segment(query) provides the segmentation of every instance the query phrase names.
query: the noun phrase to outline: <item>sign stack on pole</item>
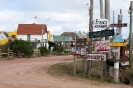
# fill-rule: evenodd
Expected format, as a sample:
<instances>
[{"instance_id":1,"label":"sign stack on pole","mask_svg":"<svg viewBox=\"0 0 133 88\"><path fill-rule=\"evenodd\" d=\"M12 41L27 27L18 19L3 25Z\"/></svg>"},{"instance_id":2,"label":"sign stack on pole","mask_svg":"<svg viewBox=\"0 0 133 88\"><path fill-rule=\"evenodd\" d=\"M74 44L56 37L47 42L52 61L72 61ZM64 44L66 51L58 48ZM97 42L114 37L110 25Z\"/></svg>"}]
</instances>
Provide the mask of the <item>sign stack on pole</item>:
<instances>
[{"instance_id":1,"label":"sign stack on pole","mask_svg":"<svg viewBox=\"0 0 133 88\"><path fill-rule=\"evenodd\" d=\"M106 61L106 55L104 53L110 52L110 41L108 40L102 40L104 41L98 40L100 41L93 41L93 47L92 45L93 49L93 53L89 54L88 53L85 57L86 60L97 60ZM114 36L114 29L108 30L103 30L108 28L110 24L108 20L103 18L100 19L97 19L92 22L93 28L96 29L101 29L101 31L91 32L89 32L89 38L106 37L109 36ZM102 66L102 70L103 71L103 68ZM102 74L104 73L102 72Z\"/></svg>"}]
</instances>

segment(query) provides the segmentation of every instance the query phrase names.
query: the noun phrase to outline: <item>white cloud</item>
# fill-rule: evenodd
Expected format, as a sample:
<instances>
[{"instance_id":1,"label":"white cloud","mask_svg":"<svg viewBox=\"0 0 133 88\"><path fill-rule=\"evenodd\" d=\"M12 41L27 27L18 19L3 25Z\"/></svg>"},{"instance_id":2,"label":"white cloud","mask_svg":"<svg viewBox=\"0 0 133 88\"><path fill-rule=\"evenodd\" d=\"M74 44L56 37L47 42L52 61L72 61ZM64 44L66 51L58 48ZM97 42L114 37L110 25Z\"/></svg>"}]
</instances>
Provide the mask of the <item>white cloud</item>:
<instances>
[{"instance_id":1,"label":"white cloud","mask_svg":"<svg viewBox=\"0 0 133 88\"><path fill-rule=\"evenodd\" d=\"M16 29L17 29L18 24L30 24L35 22L34 17L36 14L38 17L36 21L37 24L44 24L47 19L49 18L51 19L46 22L49 32L50 31L55 35L59 35L63 32L68 31L74 31L72 32L79 31L88 31L89 18L88 13L88 6L85 4L90 2L87 0L47 0L0 0L0 30L9 31L13 31ZM110 16L112 19L113 15L113 9L115 13L115 23L117 23L117 19L119 12L120 9L122 9L123 15L123 21L124 23L128 23L128 27L122 29L122 33L123 37L127 37L129 33L129 15L127 11L129 9L129 5L131 5L127 3L122 0L110 0ZM94 0L94 15L93 19L100 18L100 5L99 0ZM126 1L130 3L129 0L126 0Z\"/></svg>"}]
</instances>

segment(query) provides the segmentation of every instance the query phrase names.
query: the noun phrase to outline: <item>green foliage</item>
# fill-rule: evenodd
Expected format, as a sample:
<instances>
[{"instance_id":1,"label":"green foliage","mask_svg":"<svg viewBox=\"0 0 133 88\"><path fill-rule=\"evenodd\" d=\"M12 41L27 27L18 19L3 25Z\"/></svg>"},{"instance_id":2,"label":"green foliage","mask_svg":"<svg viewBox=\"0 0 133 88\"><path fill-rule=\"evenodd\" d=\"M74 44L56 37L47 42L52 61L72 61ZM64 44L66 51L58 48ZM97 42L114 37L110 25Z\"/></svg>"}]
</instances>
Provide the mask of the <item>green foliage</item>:
<instances>
[{"instance_id":1,"label":"green foliage","mask_svg":"<svg viewBox=\"0 0 133 88\"><path fill-rule=\"evenodd\" d=\"M53 50L54 51L59 52L59 53L63 52L63 47L57 44L55 44Z\"/></svg>"},{"instance_id":2,"label":"green foliage","mask_svg":"<svg viewBox=\"0 0 133 88\"><path fill-rule=\"evenodd\" d=\"M39 49L42 56L46 56L51 52L45 47L41 47L37 48Z\"/></svg>"},{"instance_id":3,"label":"green foliage","mask_svg":"<svg viewBox=\"0 0 133 88\"><path fill-rule=\"evenodd\" d=\"M34 51L33 52L33 48L31 44L30 43L30 42L22 40L13 40L15 41L11 41L10 44L10 49L11 49L15 52L13 53L17 53L16 54L19 58L22 53L23 53L25 57L26 56L31 57L32 56Z\"/></svg>"},{"instance_id":4,"label":"green foliage","mask_svg":"<svg viewBox=\"0 0 133 88\"><path fill-rule=\"evenodd\" d=\"M6 32L4 32L4 34L7 38L8 37L8 33Z\"/></svg>"}]
</instances>

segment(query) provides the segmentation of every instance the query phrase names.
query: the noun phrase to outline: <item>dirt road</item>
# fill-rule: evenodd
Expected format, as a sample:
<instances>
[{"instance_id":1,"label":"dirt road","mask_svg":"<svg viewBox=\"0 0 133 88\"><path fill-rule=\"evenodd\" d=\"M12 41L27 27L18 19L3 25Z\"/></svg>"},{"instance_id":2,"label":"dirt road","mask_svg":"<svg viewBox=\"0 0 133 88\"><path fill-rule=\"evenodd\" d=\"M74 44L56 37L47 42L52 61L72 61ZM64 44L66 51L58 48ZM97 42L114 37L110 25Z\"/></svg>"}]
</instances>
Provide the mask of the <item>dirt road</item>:
<instances>
[{"instance_id":1,"label":"dirt road","mask_svg":"<svg viewBox=\"0 0 133 88\"><path fill-rule=\"evenodd\" d=\"M70 78L69 77L57 78L51 77L51 76L47 74L47 72L50 66L53 64L64 61L69 61L73 59L73 56L69 55L71 56L67 56L49 57L40 58L26 59L20 59L5 61L0 61L0 88L133 88L133 87L122 84L123 85L117 84L108 84L95 81L85 80L86 79Z\"/></svg>"}]
</instances>

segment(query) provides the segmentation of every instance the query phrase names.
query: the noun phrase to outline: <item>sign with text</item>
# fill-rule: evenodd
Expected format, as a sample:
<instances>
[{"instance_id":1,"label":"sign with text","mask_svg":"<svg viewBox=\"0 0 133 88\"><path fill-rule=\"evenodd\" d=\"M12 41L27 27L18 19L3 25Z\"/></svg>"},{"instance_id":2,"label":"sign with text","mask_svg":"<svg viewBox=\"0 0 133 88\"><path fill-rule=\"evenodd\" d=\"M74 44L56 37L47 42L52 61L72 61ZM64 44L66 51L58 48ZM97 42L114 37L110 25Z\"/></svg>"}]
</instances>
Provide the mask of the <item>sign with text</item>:
<instances>
[{"instance_id":1,"label":"sign with text","mask_svg":"<svg viewBox=\"0 0 133 88\"><path fill-rule=\"evenodd\" d=\"M113 42L109 45L112 46L126 46L126 43L124 42Z\"/></svg>"},{"instance_id":2,"label":"sign with text","mask_svg":"<svg viewBox=\"0 0 133 88\"><path fill-rule=\"evenodd\" d=\"M113 42L124 42L124 39L122 39L122 35L115 35L115 39L114 37Z\"/></svg>"},{"instance_id":3,"label":"sign with text","mask_svg":"<svg viewBox=\"0 0 133 88\"><path fill-rule=\"evenodd\" d=\"M113 27L127 27L127 23L124 23L120 24L111 24L108 26Z\"/></svg>"},{"instance_id":4,"label":"sign with text","mask_svg":"<svg viewBox=\"0 0 133 88\"><path fill-rule=\"evenodd\" d=\"M93 29L99 29L103 30L108 28L110 24L109 20L107 19L101 18L99 19L95 19L92 23Z\"/></svg>"},{"instance_id":5,"label":"sign with text","mask_svg":"<svg viewBox=\"0 0 133 88\"><path fill-rule=\"evenodd\" d=\"M94 51L99 53L102 52L110 52L110 41L108 40L104 40L106 41L93 41Z\"/></svg>"},{"instance_id":6,"label":"sign with text","mask_svg":"<svg viewBox=\"0 0 133 88\"><path fill-rule=\"evenodd\" d=\"M85 57L86 60L101 60L106 61L106 55L104 54L87 54Z\"/></svg>"},{"instance_id":7,"label":"sign with text","mask_svg":"<svg viewBox=\"0 0 133 88\"><path fill-rule=\"evenodd\" d=\"M89 38L104 37L110 36L114 36L114 29L110 29L112 30L104 30L93 32L89 32Z\"/></svg>"}]
</instances>

